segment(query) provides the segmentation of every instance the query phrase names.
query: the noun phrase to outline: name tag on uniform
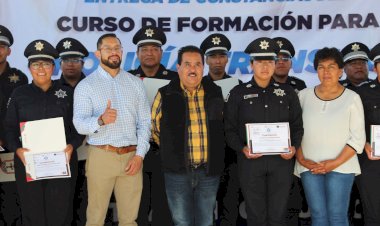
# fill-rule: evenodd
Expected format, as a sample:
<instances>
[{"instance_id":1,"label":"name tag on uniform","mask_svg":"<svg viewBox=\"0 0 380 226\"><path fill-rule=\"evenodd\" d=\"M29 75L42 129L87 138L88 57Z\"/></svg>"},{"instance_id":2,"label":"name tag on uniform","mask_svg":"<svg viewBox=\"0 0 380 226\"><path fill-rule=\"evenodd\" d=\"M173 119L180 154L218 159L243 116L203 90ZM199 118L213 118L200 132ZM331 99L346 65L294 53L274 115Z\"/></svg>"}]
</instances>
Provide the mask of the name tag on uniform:
<instances>
[{"instance_id":1,"label":"name tag on uniform","mask_svg":"<svg viewBox=\"0 0 380 226\"><path fill-rule=\"evenodd\" d=\"M258 94L247 94L249 95L244 95L244 99L247 99L254 98L258 97Z\"/></svg>"}]
</instances>

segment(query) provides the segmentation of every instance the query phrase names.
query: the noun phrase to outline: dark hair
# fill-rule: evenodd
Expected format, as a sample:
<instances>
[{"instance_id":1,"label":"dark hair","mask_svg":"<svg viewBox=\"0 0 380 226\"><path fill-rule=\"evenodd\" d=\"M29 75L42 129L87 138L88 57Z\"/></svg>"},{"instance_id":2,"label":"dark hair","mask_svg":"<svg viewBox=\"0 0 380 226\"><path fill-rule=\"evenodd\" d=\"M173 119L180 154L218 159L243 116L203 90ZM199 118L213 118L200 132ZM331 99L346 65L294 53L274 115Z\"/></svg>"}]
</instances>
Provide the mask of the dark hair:
<instances>
[{"instance_id":1,"label":"dark hair","mask_svg":"<svg viewBox=\"0 0 380 226\"><path fill-rule=\"evenodd\" d=\"M332 48L324 47L324 48L317 51L315 55L314 62L314 69L317 70L318 65L320 61L329 60L333 60L337 63L339 68L342 69L344 66L343 57L341 53L337 48L333 47Z\"/></svg>"},{"instance_id":2,"label":"dark hair","mask_svg":"<svg viewBox=\"0 0 380 226\"><path fill-rule=\"evenodd\" d=\"M120 39L115 35L117 34L112 33L109 33L105 34L100 37L99 38L97 42L97 49L100 49L101 45L102 45L103 39L110 37L112 37L118 39L120 43L121 45L121 43Z\"/></svg>"},{"instance_id":3,"label":"dark hair","mask_svg":"<svg viewBox=\"0 0 380 226\"><path fill-rule=\"evenodd\" d=\"M188 52L199 53L201 56L202 60L202 64L204 64L204 55L203 51L199 48L195 46L191 45L187 45L189 46L185 46L179 49L178 53L178 57L177 60L179 65L181 65L182 61L182 57L184 53Z\"/></svg>"}]
</instances>

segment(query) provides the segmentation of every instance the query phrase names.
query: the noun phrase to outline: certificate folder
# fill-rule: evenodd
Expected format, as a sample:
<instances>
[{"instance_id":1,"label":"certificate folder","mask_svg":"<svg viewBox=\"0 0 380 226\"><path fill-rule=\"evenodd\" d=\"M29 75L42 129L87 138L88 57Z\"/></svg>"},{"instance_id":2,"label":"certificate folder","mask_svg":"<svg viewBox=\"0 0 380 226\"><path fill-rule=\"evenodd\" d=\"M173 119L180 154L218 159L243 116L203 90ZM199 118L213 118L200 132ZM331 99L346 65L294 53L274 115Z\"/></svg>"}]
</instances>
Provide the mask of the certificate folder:
<instances>
[{"instance_id":1,"label":"certificate folder","mask_svg":"<svg viewBox=\"0 0 380 226\"><path fill-rule=\"evenodd\" d=\"M380 125L371 125L371 146L373 151L372 154L373 157L380 157Z\"/></svg>"},{"instance_id":2,"label":"certificate folder","mask_svg":"<svg viewBox=\"0 0 380 226\"><path fill-rule=\"evenodd\" d=\"M54 118L39 120L24 122L20 123L21 136L23 148L29 149L29 152L24 152L26 164L25 168L26 168L27 181L46 179L71 177L70 169L66 154L64 150L66 147L66 141L64 125L62 116L57 118Z\"/></svg>"},{"instance_id":3,"label":"certificate folder","mask_svg":"<svg viewBox=\"0 0 380 226\"><path fill-rule=\"evenodd\" d=\"M247 123L246 125L247 143L250 150L250 154L256 154L271 155L288 153L290 152L289 147L291 146L290 137L289 123L285 122L280 122L278 123Z\"/></svg>"}]
</instances>

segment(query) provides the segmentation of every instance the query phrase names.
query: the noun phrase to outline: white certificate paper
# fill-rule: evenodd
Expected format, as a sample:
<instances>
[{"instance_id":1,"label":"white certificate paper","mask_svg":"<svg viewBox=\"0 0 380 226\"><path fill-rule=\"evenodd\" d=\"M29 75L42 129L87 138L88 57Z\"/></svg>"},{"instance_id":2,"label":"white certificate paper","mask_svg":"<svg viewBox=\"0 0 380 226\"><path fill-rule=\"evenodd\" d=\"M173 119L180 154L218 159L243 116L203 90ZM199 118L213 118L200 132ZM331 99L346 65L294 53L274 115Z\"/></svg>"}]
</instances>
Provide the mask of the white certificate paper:
<instances>
[{"instance_id":1,"label":"white certificate paper","mask_svg":"<svg viewBox=\"0 0 380 226\"><path fill-rule=\"evenodd\" d=\"M226 79L225 79L214 81L215 84L221 87L224 100L225 99L227 99L227 97L231 89L235 87L237 85L239 85L239 80L236 78L228 78Z\"/></svg>"},{"instance_id":2,"label":"white certificate paper","mask_svg":"<svg viewBox=\"0 0 380 226\"><path fill-rule=\"evenodd\" d=\"M33 156L33 160L36 179L46 179L55 178L70 177L70 168L67 163L66 153L63 151L59 152L49 153L34 154Z\"/></svg>"},{"instance_id":3,"label":"white certificate paper","mask_svg":"<svg viewBox=\"0 0 380 226\"><path fill-rule=\"evenodd\" d=\"M66 148L66 139L63 118L61 117L55 118L24 122L20 123L21 136L23 148L29 149L29 152L25 152L26 168L27 181L56 178L62 178L71 177L70 169L64 149Z\"/></svg>"},{"instance_id":4,"label":"white certificate paper","mask_svg":"<svg viewBox=\"0 0 380 226\"><path fill-rule=\"evenodd\" d=\"M278 154L289 153L289 146L291 145L290 140L290 136L289 123L247 123L246 126L247 140L248 146L251 150L250 154L258 154L269 155Z\"/></svg>"},{"instance_id":5,"label":"white certificate paper","mask_svg":"<svg viewBox=\"0 0 380 226\"><path fill-rule=\"evenodd\" d=\"M371 125L371 146L373 151L372 154L375 157L380 157L380 125Z\"/></svg>"},{"instance_id":6,"label":"white certificate paper","mask_svg":"<svg viewBox=\"0 0 380 226\"><path fill-rule=\"evenodd\" d=\"M170 82L170 80L151 78L143 78L143 83L145 87L147 95L150 105L152 105L155 97L158 91L158 89L166 85Z\"/></svg>"}]
</instances>

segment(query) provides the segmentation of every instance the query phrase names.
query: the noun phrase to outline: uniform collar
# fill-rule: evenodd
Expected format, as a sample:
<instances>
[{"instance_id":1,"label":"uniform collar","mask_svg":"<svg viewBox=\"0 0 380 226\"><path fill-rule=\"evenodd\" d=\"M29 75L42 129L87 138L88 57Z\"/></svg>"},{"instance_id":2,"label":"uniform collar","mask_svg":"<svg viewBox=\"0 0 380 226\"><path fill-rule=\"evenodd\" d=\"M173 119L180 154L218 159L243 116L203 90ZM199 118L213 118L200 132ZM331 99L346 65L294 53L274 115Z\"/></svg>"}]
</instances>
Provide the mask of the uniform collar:
<instances>
[{"instance_id":1,"label":"uniform collar","mask_svg":"<svg viewBox=\"0 0 380 226\"><path fill-rule=\"evenodd\" d=\"M71 87L71 86L66 80L63 75L62 73L61 76L59 80L60 81L62 85ZM81 74L81 75L77 84L86 77L82 71ZM74 86L73 88L75 88Z\"/></svg>"},{"instance_id":2,"label":"uniform collar","mask_svg":"<svg viewBox=\"0 0 380 226\"><path fill-rule=\"evenodd\" d=\"M51 81L51 85L46 92L41 89L41 88L36 85L35 85L33 81L31 83L32 88L37 91L40 92L47 93L52 90L55 86L56 83L52 80Z\"/></svg>"},{"instance_id":3,"label":"uniform collar","mask_svg":"<svg viewBox=\"0 0 380 226\"><path fill-rule=\"evenodd\" d=\"M141 65L136 69L136 75L139 77L147 77L142 68ZM161 64L160 64L157 72L156 73L154 77L156 77L163 74L164 71L166 71L166 68Z\"/></svg>"},{"instance_id":4,"label":"uniform collar","mask_svg":"<svg viewBox=\"0 0 380 226\"><path fill-rule=\"evenodd\" d=\"M208 74L203 77L209 79L212 81L214 81L210 74L208 72ZM232 77L227 74L225 72L222 78L223 79L230 78Z\"/></svg>"},{"instance_id":5,"label":"uniform collar","mask_svg":"<svg viewBox=\"0 0 380 226\"><path fill-rule=\"evenodd\" d=\"M262 89L266 89L261 87L256 83L257 82L253 79L255 78L253 76L250 82L252 85L252 86L257 87ZM271 78L267 87L273 86L275 84L279 85L278 84L273 78Z\"/></svg>"}]
</instances>

